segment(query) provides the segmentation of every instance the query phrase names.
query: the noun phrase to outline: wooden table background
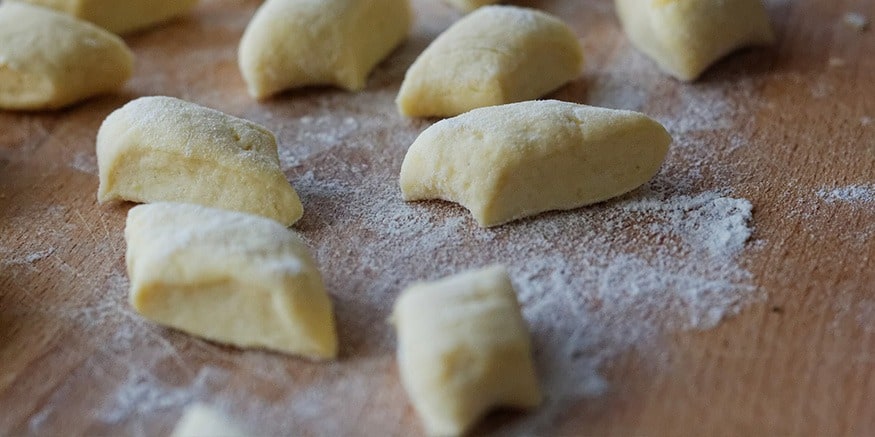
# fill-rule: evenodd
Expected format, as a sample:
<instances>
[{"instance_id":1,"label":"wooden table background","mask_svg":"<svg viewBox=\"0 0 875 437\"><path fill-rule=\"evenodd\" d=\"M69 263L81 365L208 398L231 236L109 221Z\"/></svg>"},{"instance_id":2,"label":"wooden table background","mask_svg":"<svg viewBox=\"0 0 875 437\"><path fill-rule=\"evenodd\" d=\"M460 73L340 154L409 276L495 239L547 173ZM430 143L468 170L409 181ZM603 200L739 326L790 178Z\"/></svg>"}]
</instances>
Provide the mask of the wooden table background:
<instances>
[{"instance_id":1,"label":"wooden table background","mask_svg":"<svg viewBox=\"0 0 875 437\"><path fill-rule=\"evenodd\" d=\"M406 146L431 122L398 117L392 102L408 65L427 44L459 15L435 0L416 0L417 23L410 40L374 73L366 90L355 95L324 87L298 91L258 104L247 96L236 66L236 46L258 1L203 1L188 18L125 38L137 56L135 76L121 92L52 113L0 113L0 435L159 435L167 433L190 401L210 402L258 434L333 435L412 435L422 431L397 379L392 329L384 322L396 294L411 279L440 276L494 258L464 252L490 250L464 209L439 202L406 206L391 193ZM875 184L875 36L844 24L846 12L875 16L875 3L868 0L767 1L779 42L773 48L742 51L719 63L694 85L681 84L663 76L624 39L608 0L533 0L513 3L552 11L571 24L584 43L589 63L582 77L553 96L594 105L638 109L666 122L676 141L660 181L696 173L693 184L676 189L686 194L720 189L754 204L753 237L735 263L749 273L753 292L738 305L739 313L710 329L689 329L667 322L643 343L604 346L619 352L596 362L606 385L586 396L557 397L548 391L548 405L532 414L494 414L475 432L553 435L875 435L875 242L875 201L825 202L818 189ZM128 204L98 206L94 137L104 116L134 97L154 94L174 95L264 124L277 133L286 174L302 195L306 217L296 227L315 249L336 306L342 346L338 363L318 364L276 354L223 347L144 323L126 305L123 228ZM574 234L573 217L588 217L582 226L596 226L612 205L550 215L489 231L517 267L534 255L526 233L555 221ZM539 347L536 359L545 381L558 363ZM425 251L403 247L407 241L429 242ZM536 346L548 334L533 320ZM431 237L404 233L440 231ZM397 234L399 244L382 240ZM382 210L403 214L381 217Z\"/></svg>"}]
</instances>

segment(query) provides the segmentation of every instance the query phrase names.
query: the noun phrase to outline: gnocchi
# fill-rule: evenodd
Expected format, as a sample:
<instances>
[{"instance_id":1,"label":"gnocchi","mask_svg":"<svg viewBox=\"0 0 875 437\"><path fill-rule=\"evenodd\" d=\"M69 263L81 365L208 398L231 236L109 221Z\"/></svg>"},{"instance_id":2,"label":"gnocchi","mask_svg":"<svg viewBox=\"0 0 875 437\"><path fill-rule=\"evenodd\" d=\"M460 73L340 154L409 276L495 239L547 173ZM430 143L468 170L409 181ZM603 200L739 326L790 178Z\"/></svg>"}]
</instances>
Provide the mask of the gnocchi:
<instances>
[{"instance_id":1,"label":"gnocchi","mask_svg":"<svg viewBox=\"0 0 875 437\"><path fill-rule=\"evenodd\" d=\"M181 203L157 203L135 207L129 211L125 230L127 271L130 279L130 303L141 315L160 324L211 340L241 347L259 347L320 360L335 358L337 351L337 338L332 307L316 265L305 244L296 234L273 220L243 213Z\"/></svg>"},{"instance_id":2,"label":"gnocchi","mask_svg":"<svg viewBox=\"0 0 875 437\"><path fill-rule=\"evenodd\" d=\"M477 109L460 116L438 122L424 131L409 148L401 167L400 184L404 201L439 199L456 202L470 210L479 224L485 228L551 210L567 210L606 200L630 191L646 182L657 173L667 153L672 138L660 124L640 113L599 108L553 100L524 102Z\"/></svg>"},{"instance_id":3,"label":"gnocchi","mask_svg":"<svg viewBox=\"0 0 875 437\"><path fill-rule=\"evenodd\" d=\"M98 27L65 14L37 6L13 2L5 2L0 5L0 109L27 110L58 109L77 103L91 97L113 91L122 87L133 73L133 54L120 38Z\"/></svg>"},{"instance_id":4,"label":"gnocchi","mask_svg":"<svg viewBox=\"0 0 875 437\"><path fill-rule=\"evenodd\" d=\"M576 37L569 27L557 18L537 10L508 6L488 6L479 9L458 21L437 38L417 59L406 73L396 101L401 115L413 117L438 117L455 116L476 108L535 99L561 86L579 75L583 64L582 49Z\"/></svg>"},{"instance_id":5,"label":"gnocchi","mask_svg":"<svg viewBox=\"0 0 875 437\"><path fill-rule=\"evenodd\" d=\"M14 0L24 1L64 12L83 20L89 21L114 33L121 34L144 29L169 20L190 10L196 5L197 0Z\"/></svg>"},{"instance_id":6,"label":"gnocchi","mask_svg":"<svg viewBox=\"0 0 875 437\"><path fill-rule=\"evenodd\" d=\"M632 43L657 63L661 69L678 79L685 81L695 80L713 63L739 48L752 45L766 45L775 42L765 8L761 0L615 0L617 12L624 29Z\"/></svg>"},{"instance_id":7,"label":"gnocchi","mask_svg":"<svg viewBox=\"0 0 875 437\"><path fill-rule=\"evenodd\" d=\"M541 403L541 393L533 365L529 333L505 267L493 267L467 272L434 282L414 284L404 291L395 303L392 318L398 334L398 362L403 384L429 435L457 435L463 433L484 413L498 405L530 409Z\"/></svg>"},{"instance_id":8,"label":"gnocchi","mask_svg":"<svg viewBox=\"0 0 875 437\"><path fill-rule=\"evenodd\" d=\"M100 182L97 196L101 203L116 200L143 202L167 201L186 202L256 214L274 219L287 226L294 224L304 213L299 197L281 171L275 136L260 125L172 97L155 96L136 99L109 115L99 129L96 147Z\"/></svg>"},{"instance_id":9,"label":"gnocchi","mask_svg":"<svg viewBox=\"0 0 875 437\"><path fill-rule=\"evenodd\" d=\"M267 0L258 10L246 29L240 44L238 58L239 66L250 93L255 98L262 99L287 89L313 85L335 85L351 91L363 90L371 70L406 38L411 26L412 16L409 0Z\"/></svg>"}]
</instances>

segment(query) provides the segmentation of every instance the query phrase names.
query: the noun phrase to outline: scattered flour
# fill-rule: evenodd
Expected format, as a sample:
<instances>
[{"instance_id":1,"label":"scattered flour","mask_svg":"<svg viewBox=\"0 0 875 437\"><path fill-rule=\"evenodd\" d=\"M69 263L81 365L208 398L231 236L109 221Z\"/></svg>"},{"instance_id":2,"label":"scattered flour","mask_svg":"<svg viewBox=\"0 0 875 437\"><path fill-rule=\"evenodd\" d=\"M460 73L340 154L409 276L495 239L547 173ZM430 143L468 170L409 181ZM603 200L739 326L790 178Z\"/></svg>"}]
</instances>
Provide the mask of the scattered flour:
<instances>
[{"instance_id":1,"label":"scattered flour","mask_svg":"<svg viewBox=\"0 0 875 437\"><path fill-rule=\"evenodd\" d=\"M856 318L857 323L867 332L875 332L875 300L865 300L859 303Z\"/></svg>"},{"instance_id":2,"label":"scattered flour","mask_svg":"<svg viewBox=\"0 0 875 437\"><path fill-rule=\"evenodd\" d=\"M96 175L98 174L98 170L96 154L92 152L82 152L80 151L75 154L70 166L72 168L86 174Z\"/></svg>"},{"instance_id":3,"label":"scattered flour","mask_svg":"<svg viewBox=\"0 0 875 437\"><path fill-rule=\"evenodd\" d=\"M29 265L49 257L54 254L55 250L54 248L50 248L42 250L29 253L25 255L17 256L11 256L7 259L4 259L3 263L8 266L25 265Z\"/></svg>"},{"instance_id":4,"label":"scattered flour","mask_svg":"<svg viewBox=\"0 0 875 437\"><path fill-rule=\"evenodd\" d=\"M612 360L633 349L646 356L653 367L663 365L662 337L676 330L708 329L760 297L747 270L736 262L750 237L751 203L721 191L679 192L673 176L664 173L648 186L618 200L572 211L550 213L497 228L479 229L465 209L443 202L403 203L393 169L400 163L401 150L366 151L341 147L311 157L307 170L292 179L309 211L297 228L313 248L335 302L342 344L341 361L319 366L319 376L296 382L287 368L301 368L300 361L273 354L234 351L158 327L137 316L125 302L128 282L120 266L109 266L101 294L82 304L47 310L71 321L86 341L100 344L78 371L98 381L125 381L120 385L93 386L93 421L133 435L149 435L161 430L143 428L150 418L178 415L188 403L207 400L239 415L235 418L262 433L276 434L293 428L334 435L350 429L385 429L387 417L396 423L411 419L393 368L394 333L386 321L396 294L411 281L437 278L466 269L500 262L508 265L533 336L536 362L548 397L543 407L501 428L511 435L543 434L573 403L611 391L611 385L602 373ZM36 434L57 431L64 399L82 388L74 377L52 391L45 408L32 417L29 430ZM262 398L250 385L285 388L269 399ZM388 163L378 171L366 172L372 161Z\"/></svg>"},{"instance_id":5,"label":"scattered flour","mask_svg":"<svg viewBox=\"0 0 875 437\"><path fill-rule=\"evenodd\" d=\"M842 58L836 57L830 57L828 61L828 66L831 68L840 68L846 66L847 62Z\"/></svg>"},{"instance_id":6,"label":"scattered flour","mask_svg":"<svg viewBox=\"0 0 875 437\"><path fill-rule=\"evenodd\" d=\"M875 203L875 184L869 185L853 185L835 188L823 188L817 191L817 195L827 203L851 203L860 204Z\"/></svg>"},{"instance_id":7,"label":"scattered flour","mask_svg":"<svg viewBox=\"0 0 875 437\"><path fill-rule=\"evenodd\" d=\"M856 12L847 12L844 17L844 21L846 25L859 32L864 32L869 28L870 24L870 20L864 15L860 13Z\"/></svg>"},{"instance_id":8,"label":"scattered flour","mask_svg":"<svg viewBox=\"0 0 875 437\"><path fill-rule=\"evenodd\" d=\"M810 92L812 97L816 99L822 99L830 97L834 92L834 88L832 84L826 81L818 81L811 86Z\"/></svg>"},{"instance_id":9,"label":"scattered flour","mask_svg":"<svg viewBox=\"0 0 875 437\"><path fill-rule=\"evenodd\" d=\"M316 206L309 213L337 218L331 226L305 233L325 270L342 279L328 280L330 289L349 282L358 284L355 290L337 290L339 318L347 320L353 331L368 331L368 336L351 340L375 346L391 343L391 332L380 328L368 314L378 313L377 323L388 314L393 297L405 284L499 262L507 264L516 284L524 312L531 325L538 363L549 395L548 406L516 425L515 431L525 434L541 432L573 400L600 395L610 388L600 371L611 359L633 348L659 356L659 337L675 329L709 329L758 297L750 273L735 262L750 237L751 203L713 190L691 195L673 193L674 185L660 185L664 178L627 198L576 211L552 213L497 228L478 229L466 210L443 203L403 204L394 178L370 176L352 183L309 171L293 182L306 203ZM336 250L347 237L345 253Z\"/></svg>"},{"instance_id":10,"label":"scattered flour","mask_svg":"<svg viewBox=\"0 0 875 437\"><path fill-rule=\"evenodd\" d=\"M465 209L445 202L403 203L396 179L406 148L429 122L398 118L393 102L405 66L401 62L379 68L366 92L353 94L323 90L260 103L256 112L240 115L263 124L278 134L280 161L306 206L305 218L295 227L312 247L335 305L341 344L340 361L316 365L276 354L222 347L158 327L137 316L128 306L122 249L101 248L110 260L87 273L98 293L86 291L82 301L40 310L69 321L88 354L74 377L47 392L45 407L32 417L28 431L34 434L58 434L64 422L56 416L67 398L87 386L91 401L79 403L94 422L129 435L155 435L167 430L145 429L142 424L174 418L192 401L208 401L240 416L235 418L263 435L289 434L340 435L352 430L383 431L418 428L394 369L394 332L386 320L397 294L410 282L435 278L494 263L507 264L532 333L536 362L548 397L544 406L501 428L504 434L543 435L579 400L596 398L615 389L605 375L616 359L631 351L640 354L645 362L657 368L667 363L663 338L678 330L707 330L763 297L742 261L751 248L752 203L732 194L722 176L734 170L725 156L748 143L754 127L729 123L758 108L756 83L744 78L687 86L673 96L649 96L644 90L667 89L653 84L667 79L631 48L609 70L594 74L587 86L589 104L648 111L664 122L676 140L663 172L647 186L620 199L573 211L555 212L492 229L479 229ZM159 90L177 83L200 83L190 78L216 66L204 61L202 67L170 82L166 72L147 71L130 85L139 90ZM246 19L217 13L215 18L229 23L203 27L204 33L218 26L222 37L235 41ZM69 222L94 229L95 237L108 246L118 235L106 236L71 212ZM229 97L215 90L200 102L221 109ZM401 50L397 57L409 64L427 40ZM430 39L450 22L425 23ZM233 66L233 50L221 50L220 64ZM85 172L93 169L83 155L73 166ZM206 80L190 93L200 95L215 84ZM145 56L167 56L144 47ZM703 142L703 135L726 140ZM71 361L58 354L56 362ZM662 106L660 99L675 99Z\"/></svg>"}]
</instances>

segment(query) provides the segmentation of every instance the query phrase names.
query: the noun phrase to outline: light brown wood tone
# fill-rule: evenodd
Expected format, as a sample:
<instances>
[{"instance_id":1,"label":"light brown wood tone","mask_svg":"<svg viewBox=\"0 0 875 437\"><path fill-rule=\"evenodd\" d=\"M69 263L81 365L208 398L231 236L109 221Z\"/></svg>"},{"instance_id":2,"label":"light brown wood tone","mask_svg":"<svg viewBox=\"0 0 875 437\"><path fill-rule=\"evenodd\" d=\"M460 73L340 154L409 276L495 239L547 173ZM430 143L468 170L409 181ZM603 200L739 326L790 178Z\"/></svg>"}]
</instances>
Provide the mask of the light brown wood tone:
<instances>
[{"instance_id":1,"label":"light brown wood tone","mask_svg":"<svg viewBox=\"0 0 875 437\"><path fill-rule=\"evenodd\" d=\"M342 360L327 366L269 353L226 348L153 326L137 317L126 305L123 228L128 204L98 206L94 137L106 114L138 95L174 95L262 123L277 132L284 154L304 158L285 169L293 185L311 172L357 185L363 174L396 175L407 146L430 122L400 118L391 104L407 65L457 14L435 0L416 1L417 25L410 40L375 72L361 95L321 88L292 92L259 104L247 96L236 65L236 46L257 1L204 1L191 16L126 38L137 56L135 76L120 94L95 99L63 111L44 113L0 113L0 419L0 435L166 434L181 414L181 406L193 400L215 402L260 432L305 435L410 435L422 432L399 384L394 361L394 338L385 318L402 283L386 284L386 297L376 303L357 294L364 284L385 278L365 265L354 275L326 268L326 280L338 311ZM553 96L591 104L623 104L623 86L636 91L642 110L665 119L684 112L684 94L720 89L736 110L723 114L726 129L683 132L676 140L699 147L726 143L726 132L742 131L743 146L688 161L703 172L700 189L728 187L753 203L756 250L745 250L741 262L750 272L762 298L710 331L668 333L660 366L649 353L629 351L603 366L611 388L604 396L570 402L542 433L560 435L874 435L875 431L875 206L819 202L815 193L823 187L875 183L875 35L854 30L842 21L850 10L875 18L875 3L867 0L770 1L769 10L780 41L774 48L742 51L717 64L696 84L684 85L661 75L623 38L608 0L534 0L518 3L554 12L573 26L588 53L588 66L582 77ZM357 216L324 192L304 190L305 217L298 226L325 265L355 264L361 242L373 237L366 230L344 227ZM522 416L499 413L477 430L499 432ZM464 215L460 208L440 203L425 207L442 217ZM350 132L317 124L324 120L352 120ZM442 274L439 264L418 267L414 275ZM315 124L302 135L300 118L310 116ZM642 64L655 70L640 78Z\"/></svg>"}]
</instances>

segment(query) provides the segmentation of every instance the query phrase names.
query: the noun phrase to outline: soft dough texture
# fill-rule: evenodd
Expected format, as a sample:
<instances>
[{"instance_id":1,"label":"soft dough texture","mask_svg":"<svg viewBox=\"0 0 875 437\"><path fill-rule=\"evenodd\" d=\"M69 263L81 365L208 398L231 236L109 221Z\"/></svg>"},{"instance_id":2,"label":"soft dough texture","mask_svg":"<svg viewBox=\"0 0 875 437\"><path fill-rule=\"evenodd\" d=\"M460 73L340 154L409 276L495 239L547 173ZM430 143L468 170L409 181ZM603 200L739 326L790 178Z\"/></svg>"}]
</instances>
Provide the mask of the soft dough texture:
<instances>
[{"instance_id":1,"label":"soft dough texture","mask_svg":"<svg viewBox=\"0 0 875 437\"><path fill-rule=\"evenodd\" d=\"M316 265L306 246L296 234L273 220L248 214L188 204L157 203L137 206L129 211L125 230L127 269L131 284L130 302L139 313L155 322L212 340L242 347L260 347L316 359L334 359L338 350L332 307Z\"/></svg>"},{"instance_id":2,"label":"soft dough texture","mask_svg":"<svg viewBox=\"0 0 875 437\"><path fill-rule=\"evenodd\" d=\"M694 80L716 61L739 48L752 45L773 44L774 38L762 0L616 0L616 8L623 27L633 44L650 57L667 73L681 80L688 81Z\"/></svg>"},{"instance_id":3,"label":"soft dough texture","mask_svg":"<svg viewBox=\"0 0 875 437\"><path fill-rule=\"evenodd\" d=\"M261 99L286 89L312 85L335 85L351 91L363 89L371 70L407 37L411 24L411 9L408 0L267 0L258 10L246 29L240 44L238 60L240 69L252 96Z\"/></svg>"},{"instance_id":4,"label":"soft dough texture","mask_svg":"<svg viewBox=\"0 0 875 437\"><path fill-rule=\"evenodd\" d=\"M244 432L237 424L232 422L221 413L208 406L201 404L193 404L187 408L184 414L174 429L170 437L245 437L252 434Z\"/></svg>"},{"instance_id":5,"label":"soft dough texture","mask_svg":"<svg viewBox=\"0 0 875 437\"><path fill-rule=\"evenodd\" d=\"M476 9L487 5L494 4L499 2L499 0L444 0L449 4L458 9L464 12L470 12Z\"/></svg>"},{"instance_id":6,"label":"soft dough texture","mask_svg":"<svg viewBox=\"0 0 875 437\"><path fill-rule=\"evenodd\" d=\"M94 96L121 88L133 72L133 54L120 38L98 27L65 14L44 8L20 3L4 2L0 7L0 109L31 110L61 108Z\"/></svg>"},{"instance_id":7,"label":"soft dough texture","mask_svg":"<svg viewBox=\"0 0 875 437\"><path fill-rule=\"evenodd\" d=\"M125 33L143 29L169 20L188 11L196 4L198 0L13 0L17 1L24 1L55 9L93 23L115 33Z\"/></svg>"},{"instance_id":8,"label":"soft dough texture","mask_svg":"<svg viewBox=\"0 0 875 437\"><path fill-rule=\"evenodd\" d=\"M274 219L289 227L303 215L303 208L297 194L286 179L281 169L274 135L262 126L211 109L170 97L145 97L133 101L109 115L103 123L97 135L97 157L100 181L98 196L100 203L121 199L139 202L172 201L186 202L257 214Z\"/></svg>"},{"instance_id":9,"label":"soft dough texture","mask_svg":"<svg viewBox=\"0 0 875 437\"><path fill-rule=\"evenodd\" d=\"M496 406L527 408L537 406L542 400L531 357L531 345L527 326L521 314L512 285L504 267L494 266L486 269L468 272L434 282L414 284L404 291L395 304L392 318L398 334L398 362L403 384L429 435L457 435L463 433L484 413Z\"/></svg>"},{"instance_id":10,"label":"soft dough texture","mask_svg":"<svg viewBox=\"0 0 875 437\"><path fill-rule=\"evenodd\" d=\"M436 39L418 58L407 72L396 101L401 114L414 117L440 116L454 116L476 108L534 99L556 89L579 75L583 64L582 48L571 29L557 18L537 10L508 6L488 6L479 9L458 21Z\"/></svg>"},{"instance_id":11,"label":"soft dough texture","mask_svg":"<svg viewBox=\"0 0 875 437\"><path fill-rule=\"evenodd\" d=\"M481 226L492 226L546 211L571 209L605 200L626 193L643 184L656 174L666 156L671 137L660 124L640 113L599 108L559 101L551 100L525 102L478 109L454 118L438 122L422 133L408 150L401 168L400 183L404 200L441 199L456 202L468 208Z\"/></svg>"}]
</instances>

